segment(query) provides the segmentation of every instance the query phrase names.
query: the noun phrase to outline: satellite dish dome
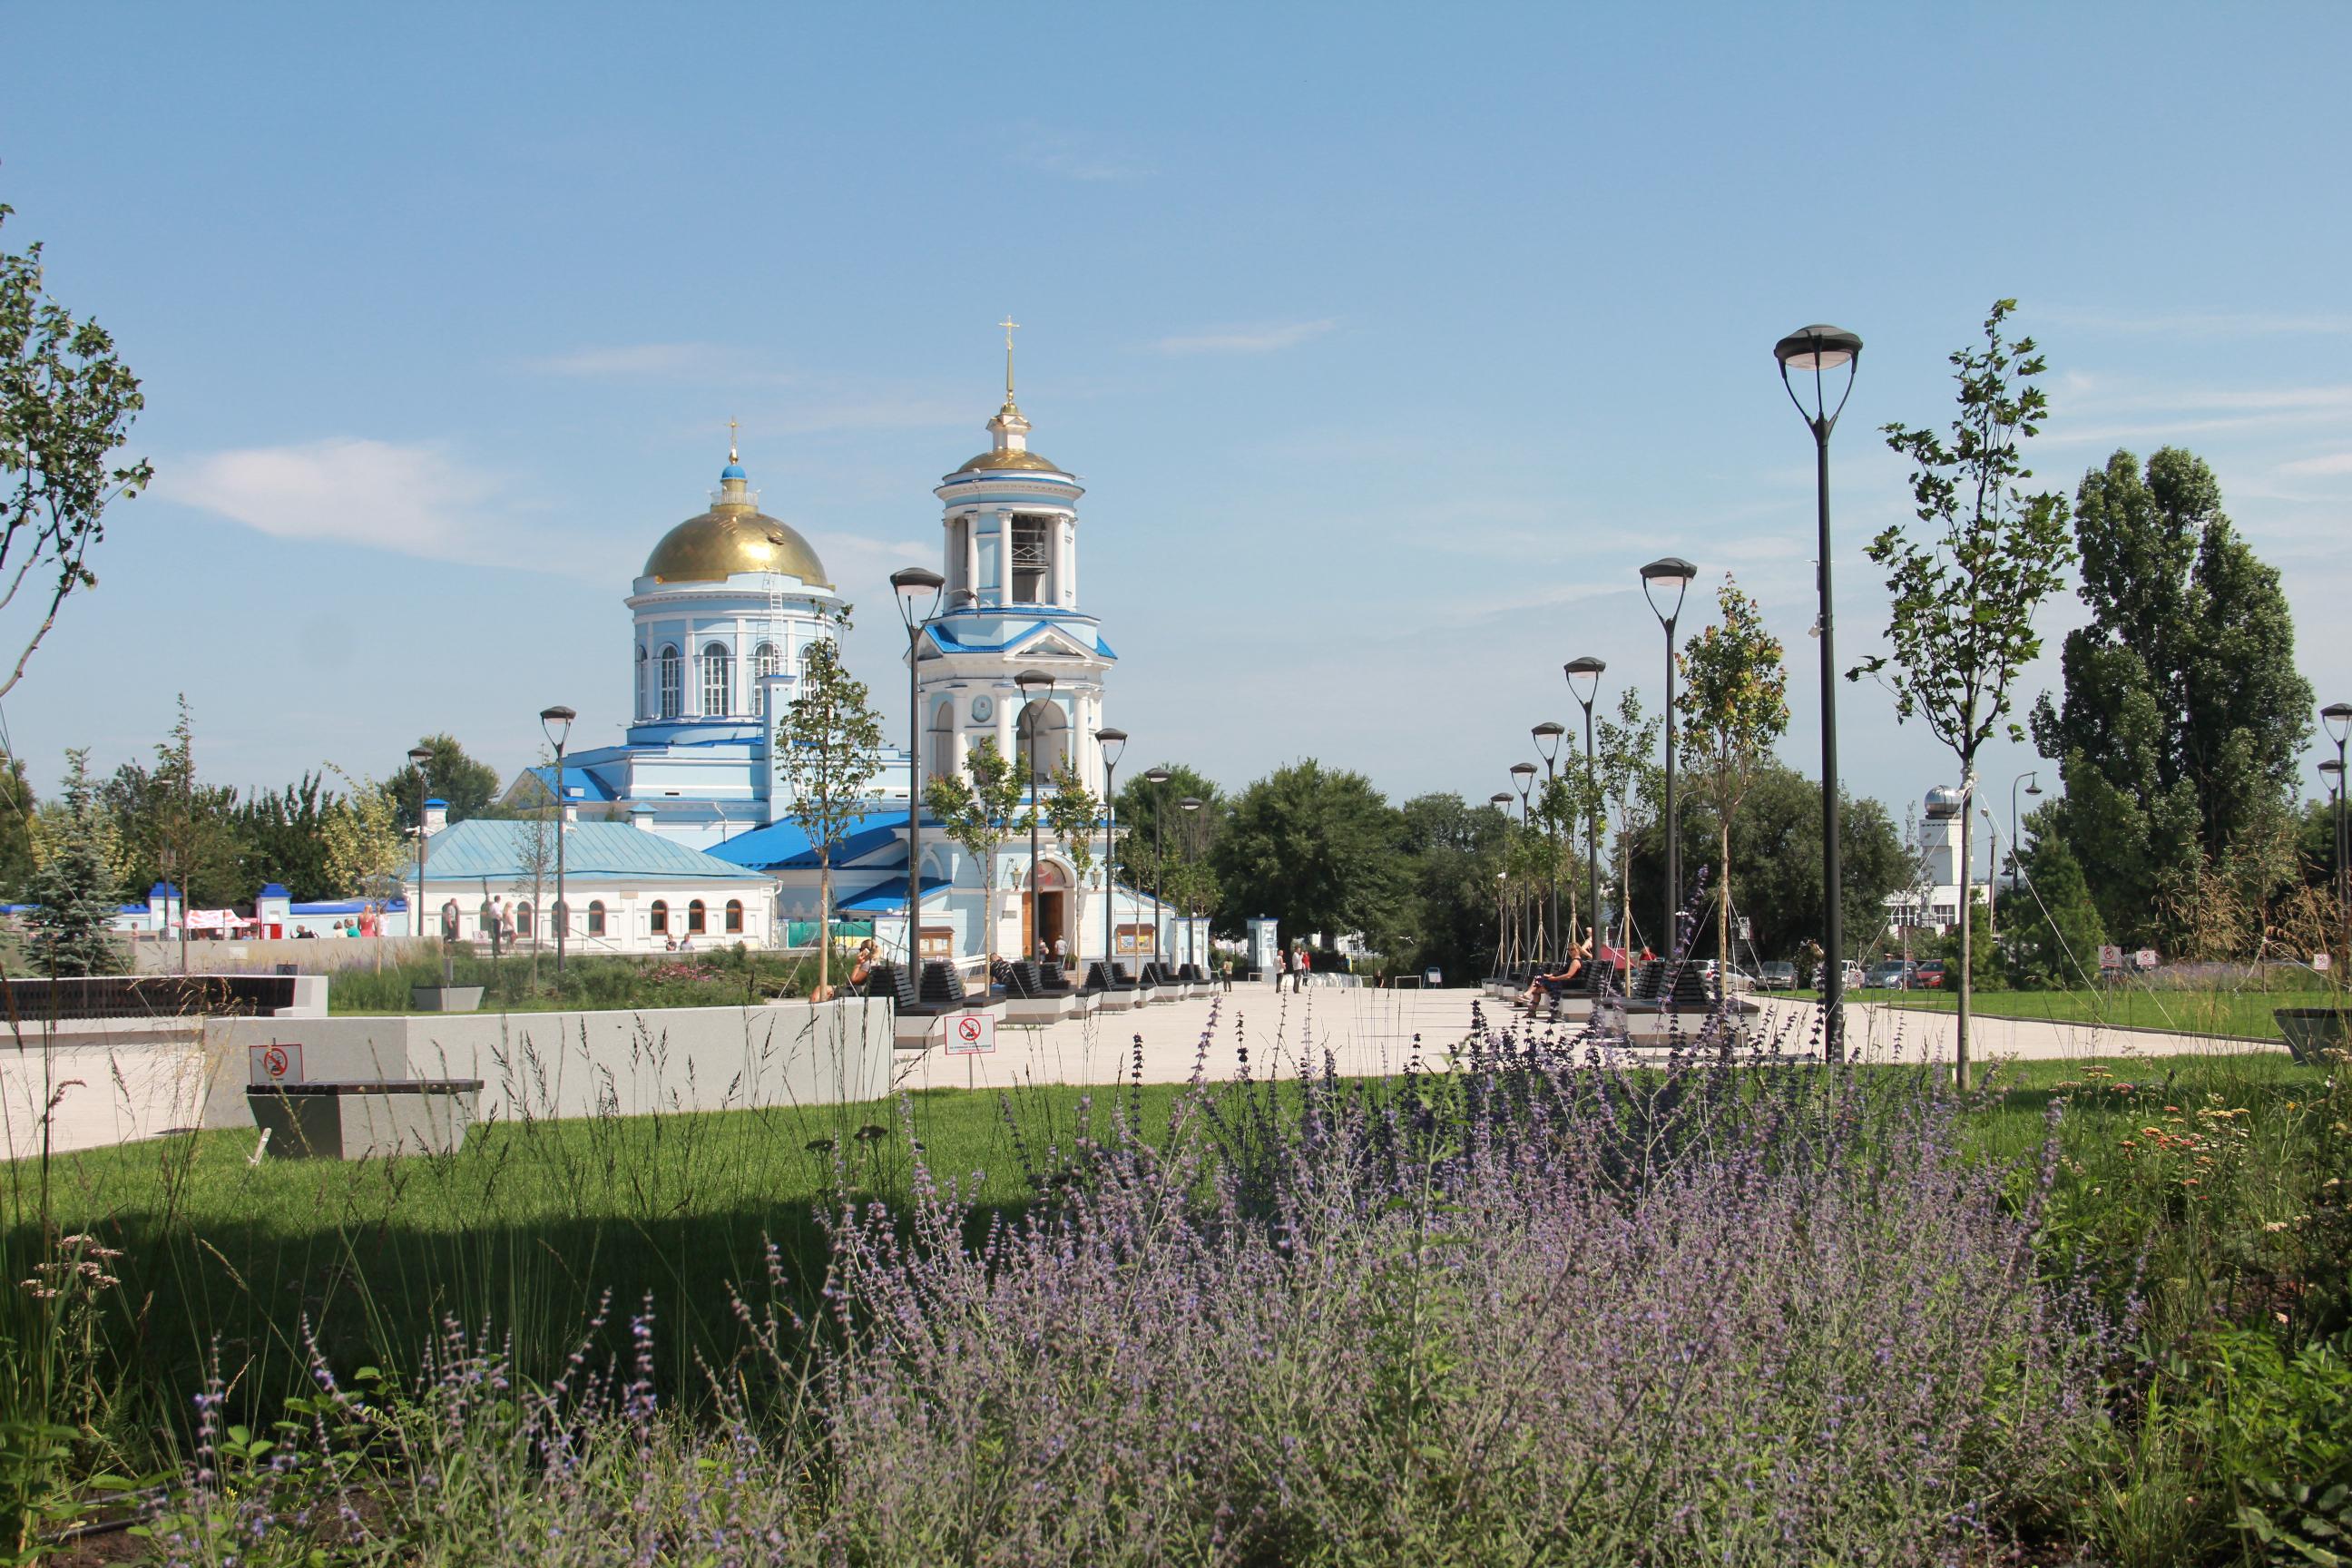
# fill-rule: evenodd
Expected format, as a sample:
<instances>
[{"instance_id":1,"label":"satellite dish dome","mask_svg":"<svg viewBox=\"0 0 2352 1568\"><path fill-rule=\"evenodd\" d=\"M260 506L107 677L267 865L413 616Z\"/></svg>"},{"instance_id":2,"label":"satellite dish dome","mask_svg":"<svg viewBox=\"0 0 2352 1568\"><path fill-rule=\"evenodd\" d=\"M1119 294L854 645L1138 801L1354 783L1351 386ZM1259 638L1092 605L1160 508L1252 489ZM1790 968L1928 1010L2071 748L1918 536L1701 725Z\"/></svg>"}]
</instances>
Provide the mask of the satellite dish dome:
<instances>
[{"instance_id":1,"label":"satellite dish dome","mask_svg":"<svg viewBox=\"0 0 2352 1568\"><path fill-rule=\"evenodd\" d=\"M1955 818L1964 814L1965 807L1965 795L1959 788L1953 786L1937 786L1929 791L1926 797L1927 815L1932 820Z\"/></svg>"}]
</instances>

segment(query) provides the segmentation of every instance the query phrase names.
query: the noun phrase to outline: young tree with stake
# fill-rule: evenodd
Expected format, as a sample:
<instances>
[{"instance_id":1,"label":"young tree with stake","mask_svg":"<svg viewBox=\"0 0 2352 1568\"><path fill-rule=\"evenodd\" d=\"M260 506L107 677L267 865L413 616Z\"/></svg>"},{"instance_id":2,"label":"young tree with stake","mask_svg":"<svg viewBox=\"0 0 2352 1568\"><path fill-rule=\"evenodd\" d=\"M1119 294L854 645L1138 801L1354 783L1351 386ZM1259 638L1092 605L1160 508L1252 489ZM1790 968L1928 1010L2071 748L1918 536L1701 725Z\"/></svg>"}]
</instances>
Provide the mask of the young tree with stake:
<instances>
[{"instance_id":1,"label":"young tree with stake","mask_svg":"<svg viewBox=\"0 0 2352 1568\"><path fill-rule=\"evenodd\" d=\"M806 836L819 863L819 969L817 994L829 994L832 899L831 856L863 815L882 766L880 719L870 705L868 686L850 674L841 659L840 637L851 627L847 607L834 617L834 635L812 641L803 656L799 694L791 702L777 731L778 777L791 796L785 814ZM909 910L909 930L913 928L915 911Z\"/></svg>"},{"instance_id":2,"label":"young tree with stake","mask_svg":"<svg viewBox=\"0 0 2352 1568\"><path fill-rule=\"evenodd\" d=\"M984 736L973 744L961 771L936 775L926 787L925 803L950 838L975 860L982 887L984 941L988 972L992 976L997 938L996 905L998 847L1016 827L1026 829L1026 816L1014 821L1025 793L1014 762L1002 752L992 736Z\"/></svg>"},{"instance_id":3,"label":"young tree with stake","mask_svg":"<svg viewBox=\"0 0 2352 1568\"><path fill-rule=\"evenodd\" d=\"M1686 643L1681 658L1685 684L1678 697L1684 742L1699 765L1699 787L1712 796L1719 825L1720 858L1715 879L1718 959L1727 973L1731 962L1731 835L1734 817L1759 770L1770 761L1774 743L1786 732L1790 716L1786 697L1787 676L1780 640L1766 632L1758 608L1727 573L1717 595L1722 624L1706 627Z\"/></svg>"},{"instance_id":4,"label":"young tree with stake","mask_svg":"<svg viewBox=\"0 0 2352 1568\"><path fill-rule=\"evenodd\" d=\"M1076 767L1066 761L1056 766L1052 774L1053 792L1045 798L1045 824L1063 847L1074 874L1074 885L1084 886L1094 866L1092 835L1103 817L1103 803L1088 790ZM1079 922L1073 920L1069 923L1069 955L1074 966L1078 959L1082 935Z\"/></svg>"},{"instance_id":5,"label":"young tree with stake","mask_svg":"<svg viewBox=\"0 0 2352 1568\"><path fill-rule=\"evenodd\" d=\"M2000 729L2022 742L2024 729L2011 720L2011 684L2042 648L2032 619L2042 602L2061 587L2073 553L2063 492L2025 493L2020 482L2032 477L2018 448L2047 418L2047 397L2034 382L2047 368L2032 338L2006 342L2002 330L2017 301L2001 299L1983 322L1984 344L1953 353L1959 403L1948 441L1934 430L1891 424L1885 427L1889 447L1911 458L1916 518L1927 528L1922 540L1899 523L1882 531L1866 549L1869 560L1885 569L1893 605L1886 637L1891 648L1848 673L1878 675L1895 697L1898 721L1920 718L1960 763L1963 791L1973 794L1977 752ZM1963 807L1958 874L1960 955L1956 1041L1956 1080L1968 1087L1970 1016L1971 801Z\"/></svg>"},{"instance_id":6,"label":"young tree with stake","mask_svg":"<svg viewBox=\"0 0 2352 1568\"><path fill-rule=\"evenodd\" d=\"M1595 767L1601 796L1617 810L1617 878L1621 945L1633 952L1630 882L1633 845L1653 818L1653 805L1662 773L1656 756L1661 721L1646 715L1638 690L1629 685L1621 694L1616 719L1602 718L1598 723Z\"/></svg>"}]
</instances>

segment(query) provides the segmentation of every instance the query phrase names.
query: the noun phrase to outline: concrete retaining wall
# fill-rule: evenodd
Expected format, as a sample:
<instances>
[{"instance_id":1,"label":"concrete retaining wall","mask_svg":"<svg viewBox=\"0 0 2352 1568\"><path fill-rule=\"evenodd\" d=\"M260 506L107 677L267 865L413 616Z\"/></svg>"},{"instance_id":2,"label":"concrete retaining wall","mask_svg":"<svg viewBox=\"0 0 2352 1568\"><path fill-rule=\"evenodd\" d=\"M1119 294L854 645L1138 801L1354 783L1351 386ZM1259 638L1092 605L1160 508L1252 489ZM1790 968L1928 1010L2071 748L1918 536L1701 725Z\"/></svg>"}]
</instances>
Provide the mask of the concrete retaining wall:
<instances>
[{"instance_id":1,"label":"concrete retaining wall","mask_svg":"<svg viewBox=\"0 0 2352 1568\"><path fill-rule=\"evenodd\" d=\"M788 1002L749 1007L582 1012L210 1020L205 1025L205 1127L253 1126L246 1100L251 1046L299 1045L303 1079L319 1081L389 1078L481 1079L480 1116L486 1120L556 1119L870 1100L890 1093L893 1061L892 1012L886 1002L851 999L824 1005Z\"/></svg>"}]
</instances>

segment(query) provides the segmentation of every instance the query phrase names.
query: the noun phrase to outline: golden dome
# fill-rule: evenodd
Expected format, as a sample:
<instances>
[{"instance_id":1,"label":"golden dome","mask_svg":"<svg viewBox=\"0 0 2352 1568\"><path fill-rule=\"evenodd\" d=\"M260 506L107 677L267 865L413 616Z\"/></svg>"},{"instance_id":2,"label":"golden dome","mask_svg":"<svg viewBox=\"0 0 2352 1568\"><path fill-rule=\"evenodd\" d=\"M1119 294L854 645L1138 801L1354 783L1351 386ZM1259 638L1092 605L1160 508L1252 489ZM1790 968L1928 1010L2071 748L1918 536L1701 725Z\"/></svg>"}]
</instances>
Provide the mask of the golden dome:
<instances>
[{"instance_id":1,"label":"golden dome","mask_svg":"<svg viewBox=\"0 0 2352 1568\"><path fill-rule=\"evenodd\" d=\"M664 583L719 582L737 573L773 573L795 576L809 585L831 589L834 585L810 543L792 527L749 506L722 504L679 524L664 536L647 559L643 574Z\"/></svg>"},{"instance_id":2,"label":"golden dome","mask_svg":"<svg viewBox=\"0 0 2352 1568\"><path fill-rule=\"evenodd\" d=\"M1066 471L1039 454L1026 449L999 448L979 454L956 469L958 473L987 470L1031 470L1060 473Z\"/></svg>"}]
</instances>

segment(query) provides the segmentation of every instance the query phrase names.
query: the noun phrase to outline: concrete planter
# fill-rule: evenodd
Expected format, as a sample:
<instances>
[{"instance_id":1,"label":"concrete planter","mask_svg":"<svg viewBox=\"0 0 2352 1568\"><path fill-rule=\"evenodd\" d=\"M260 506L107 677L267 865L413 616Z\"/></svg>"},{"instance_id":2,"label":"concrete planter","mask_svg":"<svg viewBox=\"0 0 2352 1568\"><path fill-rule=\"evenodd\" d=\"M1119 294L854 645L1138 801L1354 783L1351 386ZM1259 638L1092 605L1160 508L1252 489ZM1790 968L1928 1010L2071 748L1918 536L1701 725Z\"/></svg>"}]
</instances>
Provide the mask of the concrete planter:
<instances>
[{"instance_id":1,"label":"concrete planter","mask_svg":"<svg viewBox=\"0 0 2352 1568\"><path fill-rule=\"evenodd\" d=\"M2294 1059L2301 1063L2317 1063L2323 1051L2346 1048L2347 1019L2352 1019L2352 1013L2343 1008L2326 1007L2322 1008L2280 1008L2273 1014Z\"/></svg>"},{"instance_id":2,"label":"concrete planter","mask_svg":"<svg viewBox=\"0 0 2352 1568\"><path fill-rule=\"evenodd\" d=\"M278 1158L362 1159L422 1153L454 1153L462 1144L467 1128L477 1120L482 1082L478 1079L430 1079L285 1084L248 1089L247 1100L257 1125L269 1132L268 1152Z\"/></svg>"},{"instance_id":3,"label":"concrete planter","mask_svg":"<svg viewBox=\"0 0 2352 1568\"><path fill-rule=\"evenodd\" d=\"M471 1013L478 1010L485 989L479 986L413 985L411 1004L412 1010L425 1012Z\"/></svg>"}]
</instances>

